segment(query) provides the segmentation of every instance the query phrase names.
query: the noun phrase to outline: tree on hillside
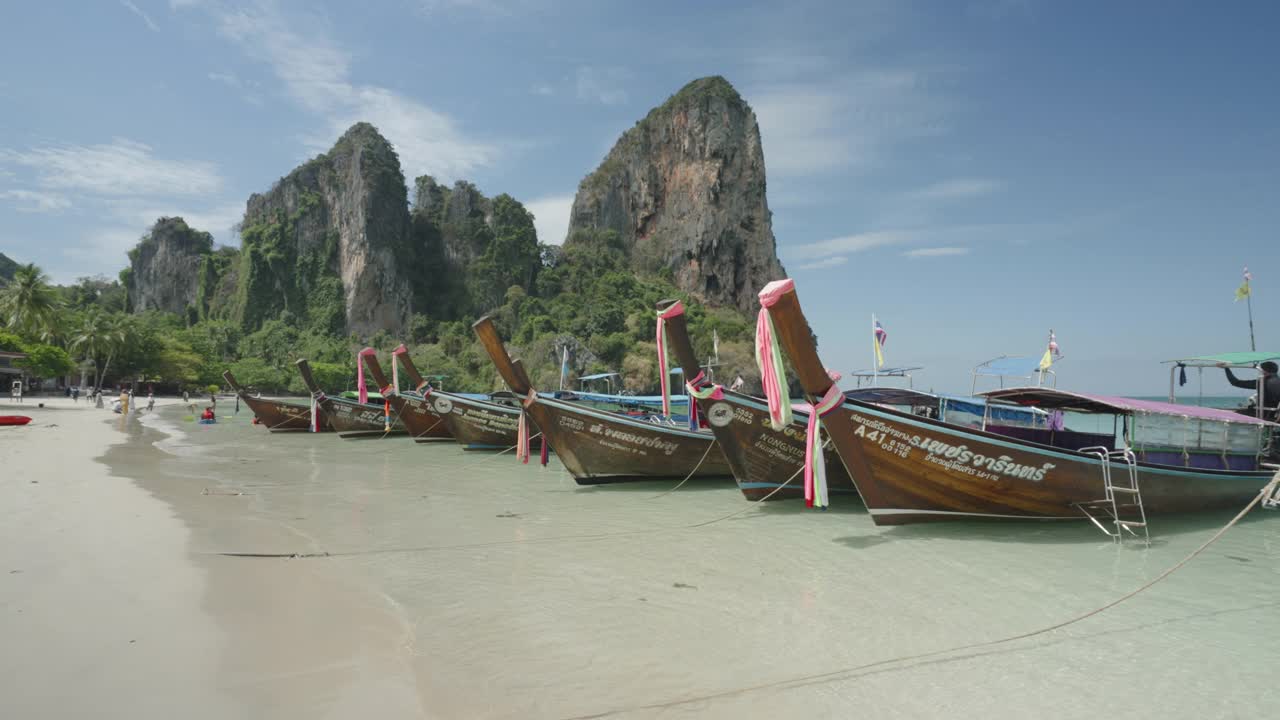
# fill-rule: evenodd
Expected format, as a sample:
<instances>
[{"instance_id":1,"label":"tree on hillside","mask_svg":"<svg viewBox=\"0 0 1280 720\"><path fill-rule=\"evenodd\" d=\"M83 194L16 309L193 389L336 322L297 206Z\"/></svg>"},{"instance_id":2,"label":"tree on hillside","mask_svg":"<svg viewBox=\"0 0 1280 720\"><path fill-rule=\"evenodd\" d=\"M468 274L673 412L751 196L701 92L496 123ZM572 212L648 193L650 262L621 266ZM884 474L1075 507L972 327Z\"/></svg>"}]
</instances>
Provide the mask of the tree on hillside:
<instances>
[{"instance_id":1,"label":"tree on hillside","mask_svg":"<svg viewBox=\"0 0 1280 720\"><path fill-rule=\"evenodd\" d=\"M33 264L20 265L15 271L12 281L0 291L0 322L18 334L35 339L46 339L52 335L56 326L56 317L59 306L58 297L42 270Z\"/></svg>"}]
</instances>

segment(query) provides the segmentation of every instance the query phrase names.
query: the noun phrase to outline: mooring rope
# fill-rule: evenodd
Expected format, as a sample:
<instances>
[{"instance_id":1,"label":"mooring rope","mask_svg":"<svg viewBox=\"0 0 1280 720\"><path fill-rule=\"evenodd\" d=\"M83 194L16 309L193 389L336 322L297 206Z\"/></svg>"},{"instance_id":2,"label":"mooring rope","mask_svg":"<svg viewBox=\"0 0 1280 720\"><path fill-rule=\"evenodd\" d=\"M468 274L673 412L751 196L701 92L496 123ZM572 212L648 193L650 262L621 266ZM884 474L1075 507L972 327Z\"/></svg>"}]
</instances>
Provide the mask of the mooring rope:
<instances>
[{"instance_id":1,"label":"mooring rope","mask_svg":"<svg viewBox=\"0 0 1280 720\"><path fill-rule=\"evenodd\" d=\"M818 674L805 675L681 699L608 710L596 713L569 717L563 720L589 720L628 712L663 709L687 704L740 695L761 690L836 681L870 669L942 656L969 650L981 649L1027 639L1052 632L1088 619L1129 600L1164 580L1202 553L1233 527L1261 501L1272 494L1280 480L1279 471L1258 494L1226 524L1192 552L1151 580L1132 591L1099 607L1066 620L1034 630L987 641L974 642L933 651L886 659Z\"/></svg>"},{"instance_id":2,"label":"mooring rope","mask_svg":"<svg viewBox=\"0 0 1280 720\"><path fill-rule=\"evenodd\" d=\"M687 474L685 478L676 485L668 490L648 498L651 500L662 497L676 491L691 479L698 470L709 455L710 451L717 445L717 441L713 439L700 459L691 471Z\"/></svg>"}]
</instances>

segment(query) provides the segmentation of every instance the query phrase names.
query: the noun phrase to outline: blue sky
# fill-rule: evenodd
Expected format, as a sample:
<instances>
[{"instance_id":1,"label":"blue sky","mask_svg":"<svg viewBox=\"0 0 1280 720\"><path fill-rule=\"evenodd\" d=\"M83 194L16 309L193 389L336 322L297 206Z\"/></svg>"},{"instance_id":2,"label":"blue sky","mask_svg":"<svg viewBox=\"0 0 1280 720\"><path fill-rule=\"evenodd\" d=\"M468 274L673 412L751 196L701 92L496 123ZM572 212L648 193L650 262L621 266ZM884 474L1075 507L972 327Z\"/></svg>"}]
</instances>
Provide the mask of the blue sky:
<instances>
[{"instance_id":1,"label":"blue sky","mask_svg":"<svg viewBox=\"0 0 1280 720\"><path fill-rule=\"evenodd\" d=\"M969 367L999 354L1039 354L1052 326L1066 356L1060 368L1063 387L1153 395L1167 388L1163 358L1248 348L1246 309L1230 299L1245 264L1254 272L1254 310L1260 347L1278 347L1280 188L1280 51L1273 42L1280 6L1261 2L1232 4L1230 12L1195 2L1055 3L1038 1L780 3L542 2L535 0L388 0L368 4L189 0L102 1L7 4L0 11L0 252L42 265L58 282L120 269L125 252L160 214L179 214L229 244L246 199L327 146L353 121L372 121L397 147L407 174L473 180L486 194L510 193L532 208L544 242L561 240L573 192L622 131L692 78L719 73L735 84L759 115L780 256L796 280L828 363L842 371L868 366L872 311L889 330L888 362L925 365L917 384L948 390L967 389ZM1215 372L1205 392L1224 389Z\"/></svg>"}]
</instances>

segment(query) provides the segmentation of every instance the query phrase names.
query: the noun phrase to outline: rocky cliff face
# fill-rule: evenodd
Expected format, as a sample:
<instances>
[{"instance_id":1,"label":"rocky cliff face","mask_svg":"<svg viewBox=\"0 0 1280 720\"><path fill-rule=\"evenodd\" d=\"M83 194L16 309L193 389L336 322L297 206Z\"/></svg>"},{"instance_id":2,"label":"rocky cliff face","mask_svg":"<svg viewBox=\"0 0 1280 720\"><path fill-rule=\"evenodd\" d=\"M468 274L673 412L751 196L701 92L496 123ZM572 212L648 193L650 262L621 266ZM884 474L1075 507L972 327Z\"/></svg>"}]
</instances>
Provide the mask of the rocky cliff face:
<instances>
[{"instance_id":1,"label":"rocky cliff face","mask_svg":"<svg viewBox=\"0 0 1280 720\"><path fill-rule=\"evenodd\" d=\"M620 235L634 269L649 273L669 269L679 287L710 304L736 307L746 313L757 305L756 293L766 282L785 276L776 249L766 197L765 167L757 122L752 110L725 78L711 77L693 81L621 136L601 165L581 182L572 209L568 245L574 244L577 230L614 230Z\"/></svg>"},{"instance_id":2,"label":"rocky cliff face","mask_svg":"<svg viewBox=\"0 0 1280 720\"><path fill-rule=\"evenodd\" d=\"M248 329L287 310L316 330L369 335L378 330L400 331L411 313L410 270L417 261L411 241L406 189L398 158L389 142L367 123L358 123L346 132L328 153L315 158L280 180L269 192L250 197L243 227L235 316Z\"/></svg>"},{"instance_id":3,"label":"rocky cliff face","mask_svg":"<svg viewBox=\"0 0 1280 720\"><path fill-rule=\"evenodd\" d=\"M212 235L190 228L181 217L159 218L134 249L129 252L130 266L127 276L128 303L131 311L137 313L153 310L189 315L196 302L202 260L213 251Z\"/></svg>"},{"instance_id":4,"label":"rocky cliff face","mask_svg":"<svg viewBox=\"0 0 1280 720\"><path fill-rule=\"evenodd\" d=\"M416 247L420 248L425 271L433 282L418 293L422 305L433 318L449 318L488 311L501 301L510 285L519 285L529 291L541 262L532 217L522 205L506 194L489 199L473 183L458 181L451 189L439 184L431 176L421 176L415 182L415 198L412 217Z\"/></svg>"},{"instance_id":5,"label":"rocky cliff face","mask_svg":"<svg viewBox=\"0 0 1280 720\"><path fill-rule=\"evenodd\" d=\"M0 286L2 286L9 280L11 280L18 266L17 262L0 252Z\"/></svg>"}]
</instances>

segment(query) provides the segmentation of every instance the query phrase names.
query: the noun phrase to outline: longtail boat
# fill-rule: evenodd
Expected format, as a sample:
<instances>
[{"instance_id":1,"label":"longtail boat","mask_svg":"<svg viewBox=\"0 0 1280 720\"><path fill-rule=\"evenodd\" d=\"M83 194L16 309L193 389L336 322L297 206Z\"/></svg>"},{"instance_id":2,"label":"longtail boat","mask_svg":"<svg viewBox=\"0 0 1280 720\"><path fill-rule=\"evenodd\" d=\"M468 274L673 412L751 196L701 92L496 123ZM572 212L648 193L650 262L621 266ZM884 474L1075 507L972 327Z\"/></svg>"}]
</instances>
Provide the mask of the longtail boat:
<instances>
[{"instance_id":1,"label":"longtail boat","mask_svg":"<svg viewBox=\"0 0 1280 720\"><path fill-rule=\"evenodd\" d=\"M807 413L796 411L796 421L779 431L771 428L767 406L758 399L706 382L690 340L683 308L676 300L664 300L657 305L666 339L691 386L690 395L698 397L697 408L710 427L741 491L749 501L803 498L803 483L796 478L804 465ZM856 490L837 454L828 453L825 460L832 492L856 495Z\"/></svg>"},{"instance_id":2,"label":"longtail boat","mask_svg":"<svg viewBox=\"0 0 1280 720\"><path fill-rule=\"evenodd\" d=\"M432 408L442 420L452 437L467 450L508 450L517 447L521 412L517 405L494 402L492 398L467 394L433 391L430 396Z\"/></svg>"},{"instance_id":3,"label":"longtail boat","mask_svg":"<svg viewBox=\"0 0 1280 720\"><path fill-rule=\"evenodd\" d=\"M767 313L806 393L825 409L820 420L850 472L876 525L963 519L1088 519L1113 538L1147 533L1148 515L1240 507L1258 495L1275 473L1263 466L1274 424L1224 410L1059 391L1043 387L1007 389L986 393L987 397L1047 409L1112 415L1118 431L1110 434L1070 431L1063 424L1047 428L1005 428L987 423L983 429L959 427L867 403L844 399L831 404L833 383L817 354L814 341L791 280L770 282L760 293L762 312Z\"/></svg>"},{"instance_id":4,"label":"longtail boat","mask_svg":"<svg viewBox=\"0 0 1280 720\"><path fill-rule=\"evenodd\" d=\"M388 382L375 355L367 355L364 359L370 372L379 388L381 394L392 409L393 415L401 421L411 438L419 441L430 440L453 439L441 417L432 409L428 398L421 394L400 392L398 388L398 377ZM412 368L411 379L417 378L417 388L429 394L431 389L428 383L421 378L408 355L408 349L402 343L392 354L394 364L401 356L406 369Z\"/></svg>"},{"instance_id":5,"label":"longtail boat","mask_svg":"<svg viewBox=\"0 0 1280 720\"><path fill-rule=\"evenodd\" d=\"M326 395L315 381L307 360L301 359L296 363L304 382L324 416L342 438L371 438L406 433L404 425L394 417L388 418L385 407Z\"/></svg>"},{"instance_id":6,"label":"longtail boat","mask_svg":"<svg viewBox=\"0 0 1280 720\"><path fill-rule=\"evenodd\" d=\"M303 432L311 430L312 411L309 406L285 401L255 397L249 394L236 380L230 371L225 371L222 377L254 414L258 422L272 432ZM333 427L323 415L316 431L325 432L333 432Z\"/></svg>"},{"instance_id":7,"label":"longtail boat","mask_svg":"<svg viewBox=\"0 0 1280 720\"><path fill-rule=\"evenodd\" d=\"M518 362L511 359L491 320L485 317L473 324L473 328L506 383L522 402L525 411L532 419L578 484L589 485L630 481L693 477L728 477L733 473L722 452L715 445L715 436L707 432L688 430L647 421L538 395Z\"/></svg>"}]
</instances>

